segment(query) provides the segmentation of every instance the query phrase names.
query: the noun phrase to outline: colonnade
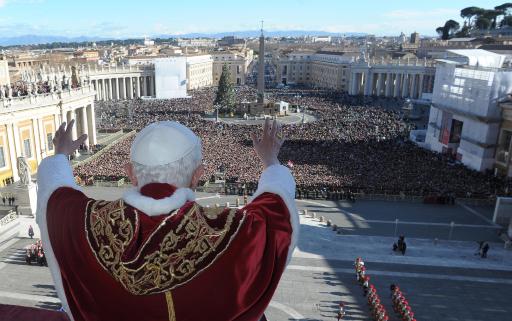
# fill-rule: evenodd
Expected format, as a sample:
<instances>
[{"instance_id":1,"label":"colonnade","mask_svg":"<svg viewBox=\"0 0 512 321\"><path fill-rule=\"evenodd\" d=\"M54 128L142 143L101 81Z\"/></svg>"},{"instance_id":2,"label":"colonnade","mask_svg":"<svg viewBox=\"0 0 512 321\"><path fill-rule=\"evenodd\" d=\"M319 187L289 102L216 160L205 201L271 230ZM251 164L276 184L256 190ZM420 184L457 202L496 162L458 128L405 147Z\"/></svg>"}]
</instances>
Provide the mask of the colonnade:
<instances>
[{"instance_id":1,"label":"colonnade","mask_svg":"<svg viewBox=\"0 0 512 321\"><path fill-rule=\"evenodd\" d=\"M63 110L60 116L61 122L65 121L69 123L70 121L75 120L75 125L72 130L72 137L75 141L79 136L86 133L88 137L84 143L84 145L89 146L97 144L96 131L96 119L94 107L91 103L89 105L81 107L74 108L68 111Z\"/></svg>"},{"instance_id":2,"label":"colonnade","mask_svg":"<svg viewBox=\"0 0 512 321\"><path fill-rule=\"evenodd\" d=\"M95 100L122 100L138 98L142 96L146 96L155 97L155 89L154 76L141 76L115 77L91 79L93 85L96 92Z\"/></svg>"},{"instance_id":3,"label":"colonnade","mask_svg":"<svg viewBox=\"0 0 512 321\"><path fill-rule=\"evenodd\" d=\"M420 99L423 93L433 93L434 74L406 70L394 72L386 71L381 72L369 70L353 71L351 75L349 94L354 95L372 95L390 97Z\"/></svg>"}]
</instances>

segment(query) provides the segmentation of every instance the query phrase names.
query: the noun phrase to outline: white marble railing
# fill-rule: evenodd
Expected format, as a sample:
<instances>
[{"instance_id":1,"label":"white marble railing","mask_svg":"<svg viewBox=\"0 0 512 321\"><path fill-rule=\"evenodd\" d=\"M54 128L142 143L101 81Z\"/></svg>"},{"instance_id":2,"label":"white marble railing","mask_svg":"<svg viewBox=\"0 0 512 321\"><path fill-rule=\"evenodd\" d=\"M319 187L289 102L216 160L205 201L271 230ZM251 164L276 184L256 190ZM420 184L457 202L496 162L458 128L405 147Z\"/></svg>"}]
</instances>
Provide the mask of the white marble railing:
<instances>
[{"instance_id":1,"label":"white marble railing","mask_svg":"<svg viewBox=\"0 0 512 321\"><path fill-rule=\"evenodd\" d=\"M11 211L11 212L0 219L0 227L1 227L8 224L9 223L17 219L18 217L18 216L15 211Z\"/></svg>"},{"instance_id":2,"label":"white marble railing","mask_svg":"<svg viewBox=\"0 0 512 321\"><path fill-rule=\"evenodd\" d=\"M90 68L86 68L81 71L81 76L109 75L119 73L135 73L150 72L154 71L154 65L146 65L142 66L138 65L123 65L121 66L112 67Z\"/></svg>"},{"instance_id":3,"label":"white marble railing","mask_svg":"<svg viewBox=\"0 0 512 321\"><path fill-rule=\"evenodd\" d=\"M4 98L0 99L0 113L14 111L20 109L26 108L28 106L34 106L55 103L56 101L65 100L70 98L74 98L81 95L94 93L94 88L88 85L79 88L50 93L41 94L28 96L24 96L8 98Z\"/></svg>"}]
</instances>

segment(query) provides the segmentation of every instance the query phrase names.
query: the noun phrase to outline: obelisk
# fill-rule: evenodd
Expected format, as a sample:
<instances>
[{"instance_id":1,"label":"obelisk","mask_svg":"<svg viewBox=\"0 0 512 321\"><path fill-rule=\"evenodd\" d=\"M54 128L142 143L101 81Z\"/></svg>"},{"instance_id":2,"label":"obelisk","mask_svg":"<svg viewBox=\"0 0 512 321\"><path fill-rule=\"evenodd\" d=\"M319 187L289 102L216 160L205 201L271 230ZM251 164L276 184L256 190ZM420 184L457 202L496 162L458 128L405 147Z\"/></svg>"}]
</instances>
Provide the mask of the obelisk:
<instances>
[{"instance_id":1,"label":"obelisk","mask_svg":"<svg viewBox=\"0 0 512 321\"><path fill-rule=\"evenodd\" d=\"M261 107L264 103L265 97L264 93L265 89L265 52L264 44L265 40L263 32L263 22L262 20L261 30L261 34L259 40L258 74L257 83L257 102Z\"/></svg>"}]
</instances>

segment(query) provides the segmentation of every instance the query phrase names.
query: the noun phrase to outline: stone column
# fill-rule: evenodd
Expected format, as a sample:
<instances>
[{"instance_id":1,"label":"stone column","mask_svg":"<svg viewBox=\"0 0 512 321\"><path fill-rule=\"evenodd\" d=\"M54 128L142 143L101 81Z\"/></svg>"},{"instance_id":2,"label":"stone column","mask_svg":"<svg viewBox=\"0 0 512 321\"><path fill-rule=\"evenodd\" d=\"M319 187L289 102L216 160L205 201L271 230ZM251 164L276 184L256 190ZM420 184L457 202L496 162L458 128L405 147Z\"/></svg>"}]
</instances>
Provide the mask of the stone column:
<instances>
[{"instance_id":1,"label":"stone column","mask_svg":"<svg viewBox=\"0 0 512 321\"><path fill-rule=\"evenodd\" d=\"M392 74L388 72L386 75L386 82L385 95L386 97L390 97L391 95L391 90L392 80L391 78Z\"/></svg>"},{"instance_id":2,"label":"stone column","mask_svg":"<svg viewBox=\"0 0 512 321\"><path fill-rule=\"evenodd\" d=\"M35 158L38 164L42 161L41 154L42 149L41 148L39 123L37 118L32 118L32 132L34 139L35 155L36 153Z\"/></svg>"},{"instance_id":3,"label":"stone column","mask_svg":"<svg viewBox=\"0 0 512 321\"><path fill-rule=\"evenodd\" d=\"M128 79L128 96L131 98L129 99L133 99L133 78L130 76Z\"/></svg>"},{"instance_id":4,"label":"stone column","mask_svg":"<svg viewBox=\"0 0 512 321\"><path fill-rule=\"evenodd\" d=\"M45 129L44 126L42 118L38 118L38 125L39 129L41 146L42 154L42 159L47 156L47 152L48 148L47 143L47 134Z\"/></svg>"},{"instance_id":5,"label":"stone column","mask_svg":"<svg viewBox=\"0 0 512 321\"><path fill-rule=\"evenodd\" d=\"M411 87L411 95L410 93L411 98L416 99L417 97L417 74L413 74L412 76L413 76Z\"/></svg>"},{"instance_id":6,"label":"stone column","mask_svg":"<svg viewBox=\"0 0 512 321\"><path fill-rule=\"evenodd\" d=\"M377 76L378 76L377 81L377 90L376 95L378 96L382 95L381 94L383 83L384 74L382 73L378 73Z\"/></svg>"},{"instance_id":7,"label":"stone column","mask_svg":"<svg viewBox=\"0 0 512 321\"><path fill-rule=\"evenodd\" d=\"M126 98L126 91L125 78L123 77L119 79L121 82L120 86L121 94L121 99L125 100Z\"/></svg>"},{"instance_id":8,"label":"stone column","mask_svg":"<svg viewBox=\"0 0 512 321\"><path fill-rule=\"evenodd\" d=\"M117 78L113 78L113 79L115 83L116 100L120 100L121 98L120 99L119 86L119 79Z\"/></svg>"},{"instance_id":9,"label":"stone column","mask_svg":"<svg viewBox=\"0 0 512 321\"><path fill-rule=\"evenodd\" d=\"M143 90L143 94L144 96L148 96L147 87L147 76L143 76L142 79Z\"/></svg>"},{"instance_id":10,"label":"stone column","mask_svg":"<svg viewBox=\"0 0 512 321\"><path fill-rule=\"evenodd\" d=\"M153 97L157 96L155 95L154 86L154 78L153 76L149 76L148 78L149 80L149 96Z\"/></svg>"},{"instance_id":11,"label":"stone column","mask_svg":"<svg viewBox=\"0 0 512 321\"><path fill-rule=\"evenodd\" d=\"M403 74L402 83L402 93L401 97L404 98L408 96L408 89L409 83L408 74L406 73Z\"/></svg>"},{"instance_id":12,"label":"stone column","mask_svg":"<svg viewBox=\"0 0 512 321\"><path fill-rule=\"evenodd\" d=\"M114 100L113 89L112 82L112 78L110 78L108 79L109 91L109 100Z\"/></svg>"},{"instance_id":13,"label":"stone column","mask_svg":"<svg viewBox=\"0 0 512 321\"><path fill-rule=\"evenodd\" d=\"M105 79L102 79L102 100L105 101L107 100L107 92L106 83Z\"/></svg>"},{"instance_id":14,"label":"stone column","mask_svg":"<svg viewBox=\"0 0 512 321\"><path fill-rule=\"evenodd\" d=\"M86 107L83 107L79 109L81 121L81 130L80 135L85 134L88 136L84 143L87 146L89 146L89 142L88 125L88 121L87 116Z\"/></svg>"},{"instance_id":15,"label":"stone column","mask_svg":"<svg viewBox=\"0 0 512 321\"><path fill-rule=\"evenodd\" d=\"M17 167L17 155L15 143L14 132L14 124L7 124L6 126L7 138L9 148L8 152L9 154L9 160L12 172L13 179L16 181L19 179Z\"/></svg>"},{"instance_id":16,"label":"stone column","mask_svg":"<svg viewBox=\"0 0 512 321\"><path fill-rule=\"evenodd\" d=\"M15 152L16 157L24 155L24 151L22 149L22 142L20 141L19 130L19 129L16 123L13 123L13 132L14 144L16 152L16 154ZM14 166L17 166L17 159L14 164Z\"/></svg>"},{"instance_id":17,"label":"stone column","mask_svg":"<svg viewBox=\"0 0 512 321\"><path fill-rule=\"evenodd\" d=\"M91 85L92 83L93 89L94 89L96 93L95 94L95 100L98 100L98 93L96 84L95 80L91 80Z\"/></svg>"},{"instance_id":18,"label":"stone column","mask_svg":"<svg viewBox=\"0 0 512 321\"><path fill-rule=\"evenodd\" d=\"M136 79L136 97L139 98L140 98L141 94L140 89L140 76L137 76Z\"/></svg>"},{"instance_id":19,"label":"stone column","mask_svg":"<svg viewBox=\"0 0 512 321\"><path fill-rule=\"evenodd\" d=\"M368 71L364 73L364 78L362 83L364 87L364 92L362 93L366 96L369 95L372 79L371 80L370 72Z\"/></svg>"},{"instance_id":20,"label":"stone column","mask_svg":"<svg viewBox=\"0 0 512 321\"><path fill-rule=\"evenodd\" d=\"M89 144L93 145L97 144L96 131L96 121L95 116L94 103L93 103L85 108L87 108L88 129L89 143Z\"/></svg>"},{"instance_id":21,"label":"stone column","mask_svg":"<svg viewBox=\"0 0 512 321\"><path fill-rule=\"evenodd\" d=\"M394 83L394 90L393 97L395 97L396 98L401 96L401 91L400 93L401 85L401 74L397 73L395 74L394 75L395 80Z\"/></svg>"}]
</instances>

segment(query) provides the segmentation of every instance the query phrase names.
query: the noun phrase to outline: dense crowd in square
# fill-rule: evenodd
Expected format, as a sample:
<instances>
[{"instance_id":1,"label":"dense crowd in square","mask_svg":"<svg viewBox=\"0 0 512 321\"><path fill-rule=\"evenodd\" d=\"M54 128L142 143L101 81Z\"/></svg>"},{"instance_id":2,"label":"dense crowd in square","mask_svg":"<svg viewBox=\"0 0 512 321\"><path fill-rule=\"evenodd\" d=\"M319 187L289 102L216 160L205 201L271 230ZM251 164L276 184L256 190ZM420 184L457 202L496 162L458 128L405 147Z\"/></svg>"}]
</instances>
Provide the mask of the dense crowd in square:
<instances>
[{"instance_id":1,"label":"dense crowd in square","mask_svg":"<svg viewBox=\"0 0 512 321\"><path fill-rule=\"evenodd\" d=\"M298 192L344 193L398 194L409 195L450 195L458 197L486 197L510 192L510 181L492 175L471 170L447 156L423 149L408 140L409 132L417 125L403 120L401 109L404 103L402 99L355 96L330 91L289 89L291 90L270 90L267 94L270 101L283 100L314 115L318 121L282 126L286 140L280 155L281 162L290 166L296 179ZM215 87L191 92L191 98L164 100L141 100L97 102L98 130L139 130L154 121L173 120L185 124L198 134L202 140L206 172L203 179L207 180L222 167L228 181L254 187L262 168L253 151L249 133L256 128L246 125L217 122L204 116L214 114ZM132 137L114 145L99 157L76 168L74 173L83 179L99 177L119 178L125 175L123 165L128 162ZM256 97L256 91L250 87L236 87L237 101L253 101Z\"/></svg>"}]
</instances>

